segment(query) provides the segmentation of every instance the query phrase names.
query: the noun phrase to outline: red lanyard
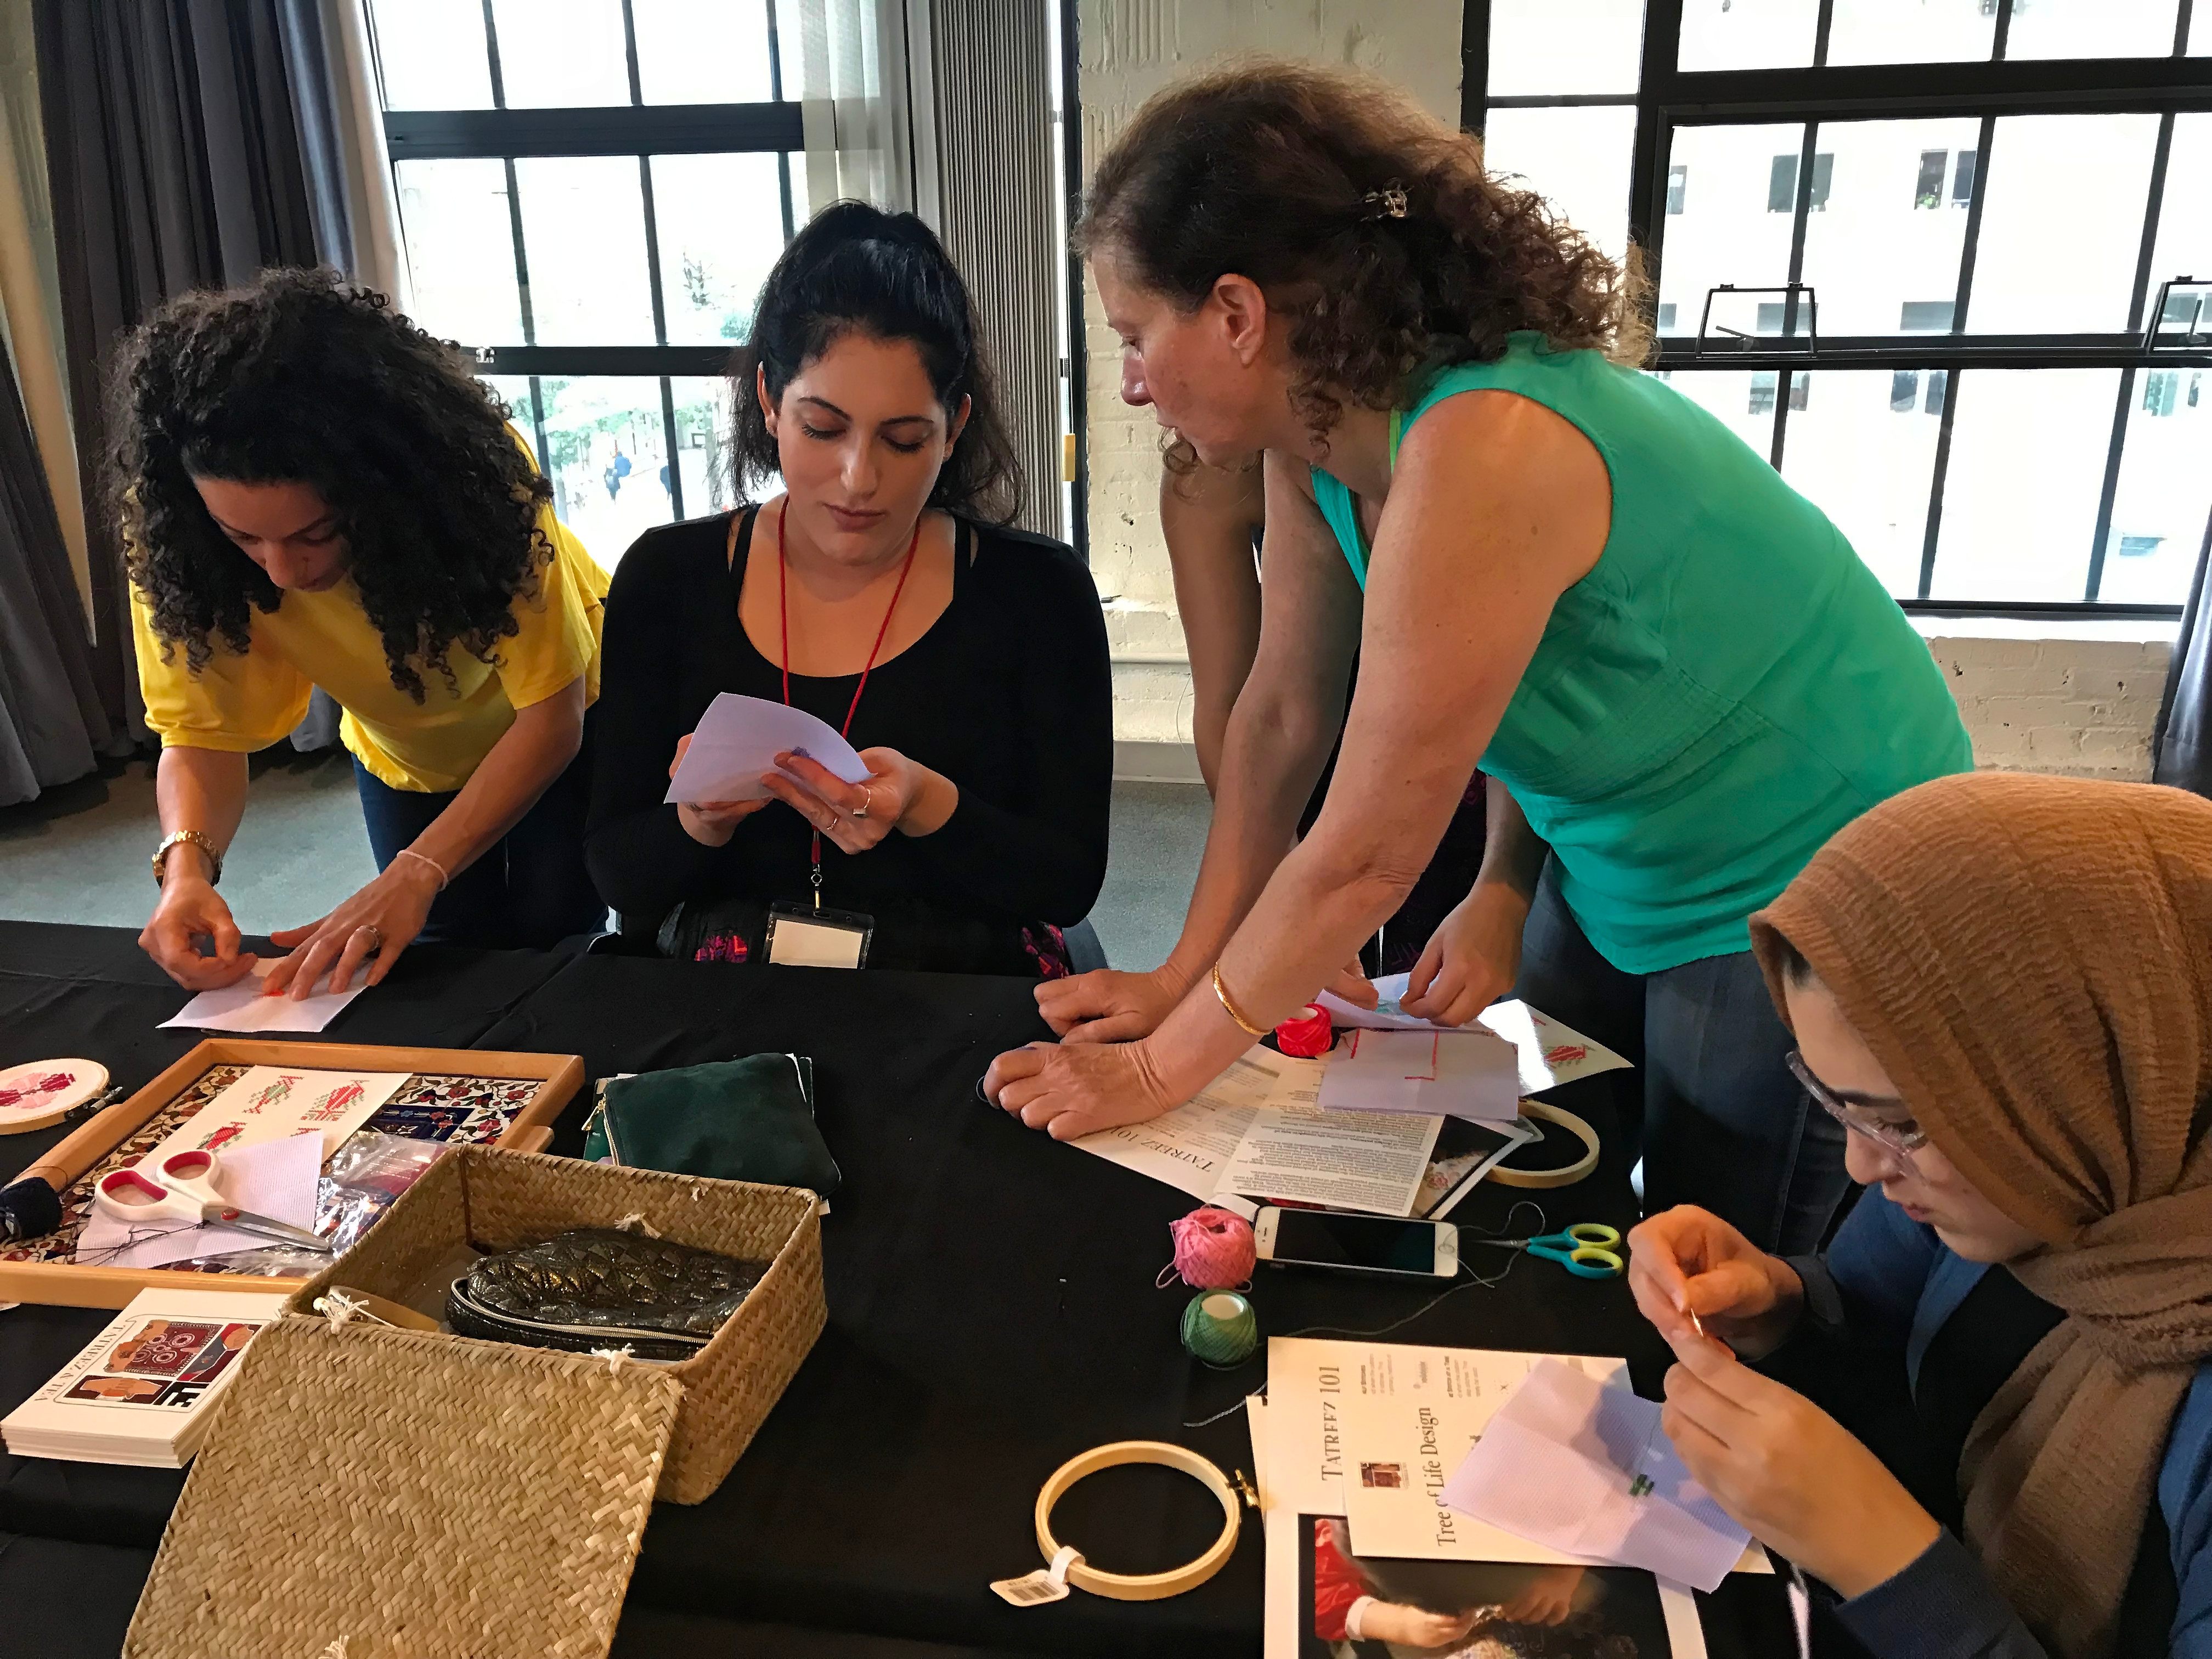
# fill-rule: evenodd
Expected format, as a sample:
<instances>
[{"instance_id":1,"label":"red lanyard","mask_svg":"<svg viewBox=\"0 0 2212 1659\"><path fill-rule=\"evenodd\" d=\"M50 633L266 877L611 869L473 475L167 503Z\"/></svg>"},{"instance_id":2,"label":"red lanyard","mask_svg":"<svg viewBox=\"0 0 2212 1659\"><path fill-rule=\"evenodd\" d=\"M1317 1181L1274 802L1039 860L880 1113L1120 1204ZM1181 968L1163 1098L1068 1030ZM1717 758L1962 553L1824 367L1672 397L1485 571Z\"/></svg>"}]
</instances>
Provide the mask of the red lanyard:
<instances>
[{"instance_id":1,"label":"red lanyard","mask_svg":"<svg viewBox=\"0 0 2212 1659\"><path fill-rule=\"evenodd\" d=\"M840 733L848 740L852 725L867 681L912 568L917 552L921 519L919 514L892 597L860 677ZM777 512L777 544L779 568L779 600L781 651L782 696L787 707L791 707L787 600L787 561L785 554L784 526L788 509L788 497ZM819 908L823 878L820 831L815 830L811 840L811 883L816 908Z\"/></svg>"}]
</instances>

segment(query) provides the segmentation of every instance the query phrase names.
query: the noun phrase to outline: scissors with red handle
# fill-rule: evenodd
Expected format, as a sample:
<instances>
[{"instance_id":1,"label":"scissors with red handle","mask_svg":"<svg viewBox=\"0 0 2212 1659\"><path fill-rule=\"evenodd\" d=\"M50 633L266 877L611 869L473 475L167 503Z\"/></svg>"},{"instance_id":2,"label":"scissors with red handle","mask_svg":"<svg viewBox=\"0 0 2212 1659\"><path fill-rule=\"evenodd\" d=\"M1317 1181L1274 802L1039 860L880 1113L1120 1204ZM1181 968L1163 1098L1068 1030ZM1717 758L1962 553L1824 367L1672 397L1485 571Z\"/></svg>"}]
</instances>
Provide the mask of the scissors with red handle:
<instances>
[{"instance_id":1,"label":"scissors with red handle","mask_svg":"<svg viewBox=\"0 0 2212 1659\"><path fill-rule=\"evenodd\" d=\"M191 1151L171 1155L149 1174L143 1166L117 1170L102 1177L94 1190L98 1208L114 1218L133 1223L172 1219L234 1228L325 1254L332 1253L330 1242L310 1231L240 1208L226 1200L214 1186L215 1158L205 1151Z\"/></svg>"}]
</instances>

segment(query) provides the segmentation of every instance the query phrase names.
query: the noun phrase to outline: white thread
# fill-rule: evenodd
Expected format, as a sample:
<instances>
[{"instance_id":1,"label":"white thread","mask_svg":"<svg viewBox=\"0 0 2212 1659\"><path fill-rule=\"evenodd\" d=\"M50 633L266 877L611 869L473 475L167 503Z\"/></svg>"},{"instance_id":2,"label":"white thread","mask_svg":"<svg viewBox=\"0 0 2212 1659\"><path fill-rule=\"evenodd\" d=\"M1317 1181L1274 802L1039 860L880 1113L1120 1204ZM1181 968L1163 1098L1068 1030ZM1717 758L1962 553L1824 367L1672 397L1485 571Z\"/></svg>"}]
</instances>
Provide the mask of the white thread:
<instances>
[{"instance_id":1,"label":"white thread","mask_svg":"<svg viewBox=\"0 0 2212 1659\"><path fill-rule=\"evenodd\" d=\"M348 1638L341 1636L330 1643L323 1649L317 1659L347 1659ZM321 1304L319 1298L318 1306Z\"/></svg>"},{"instance_id":2,"label":"white thread","mask_svg":"<svg viewBox=\"0 0 2212 1659\"><path fill-rule=\"evenodd\" d=\"M608 1363L610 1376L617 1375L623 1363L634 1358L634 1347L626 1344L615 1348L589 1350L591 1357L605 1359Z\"/></svg>"},{"instance_id":3,"label":"white thread","mask_svg":"<svg viewBox=\"0 0 2212 1659\"><path fill-rule=\"evenodd\" d=\"M659 1239L664 1235L647 1219L642 1212L634 1212L624 1216L615 1224L617 1231L640 1231L649 1239Z\"/></svg>"}]
</instances>

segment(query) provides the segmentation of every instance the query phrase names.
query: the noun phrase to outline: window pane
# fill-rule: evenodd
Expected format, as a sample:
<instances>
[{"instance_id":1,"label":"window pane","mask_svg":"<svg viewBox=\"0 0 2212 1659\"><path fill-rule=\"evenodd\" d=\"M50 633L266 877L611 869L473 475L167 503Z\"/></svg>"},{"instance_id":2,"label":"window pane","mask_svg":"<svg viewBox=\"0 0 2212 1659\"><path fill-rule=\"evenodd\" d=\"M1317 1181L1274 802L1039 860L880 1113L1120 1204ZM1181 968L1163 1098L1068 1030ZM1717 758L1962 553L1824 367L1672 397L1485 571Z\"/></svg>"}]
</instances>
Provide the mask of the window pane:
<instances>
[{"instance_id":1,"label":"window pane","mask_svg":"<svg viewBox=\"0 0 2212 1659\"><path fill-rule=\"evenodd\" d=\"M1833 64L1988 60L1992 56L1996 9L1981 0L1834 0L1828 59Z\"/></svg>"},{"instance_id":2,"label":"window pane","mask_svg":"<svg viewBox=\"0 0 2212 1659\"><path fill-rule=\"evenodd\" d=\"M1764 459L1771 455L1777 377L1773 372L1758 374L1731 370L1661 371L1658 376L1678 392L1711 412Z\"/></svg>"},{"instance_id":3,"label":"window pane","mask_svg":"<svg viewBox=\"0 0 2212 1659\"><path fill-rule=\"evenodd\" d=\"M746 337L761 284L784 245L779 156L771 153L665 155L652 158L657 240L669 343L676 344L734 343Z\"/></svg>"},{"instance_id":4,"label":"window pane","mask_svg":"<svg viewBox=\"0 0 2212 1659\"><path fill-rule=\"evenodd\" d=\"M2112 602L2181 603L2185 600L2212 507L2212 470L2204 460L2212 452L2212 371L2185 368L2137 371L2098 598Z\"/></svg>"},{"instance_id":5,"label":"window pane","mask_svg":"<svg viewBox=\"0 0 2212 1659\"><path fill-rule=\"evenodd\" d=\"M774 97L765 0L721 0L704 7L696 0L632 0L642 99L647 104L769 101Z\"/></svg>"},{"instance_id":6,"label":"window pane","mask_svg":"<svg viewBox=\"0 0 2212 1659\"><path fill-rule=\"evenodd\" d=\"M1644 0L1492 0L1488 90L1494 96L1584 94L1632 93L1638 88L1644 8Z\"/></svg>"},{"instance_id":7,"label":"window pane","mask_svg":"<svg viewBox=\"0 0 2212 1659\"><path fill-rule=\"evenodd\" d=\"M527 376L486 375L478 375L478 380L508 407L508 421L531 446L534 453L538 447L534 428L535 419L530 380Z\"/></svg>"},{"instance_id":8,"label":"window pane","mask_svg":"<svg viewBox=\"0 0 2212 1659\"><path fill-rule=\"evenodd\" d=\"M516 162L536 344L651 344L654 339L638 164L635 157L519 158Z\"/></svg>"},{"instance_id":9,"label":"window pane","mask_svg":"<svg viewBox=\"0 0 2212 1659\"><path fill-rule=\"evenodd\" d=\"M728 453L731 430L729 381L720 378L675 377L670 381L673 393L684 513L687 518L704 517L729 509L736 501L730 483ZM770 485L763 494L772 493L781 486Z\"/></svg>"},{"instance_id":10,"label":"window pane","mask_svg":"<svg viewBox=\"0 0 2212 1659\"><path fill-rule=\"evenodd\" d=\"M1786 429L1783 476L1790 483L1824 509L1891 592L1903 598L1917 596L1942 404L1928 410L1928 370L1799 372L1798 379L1812 382L1801 405L1794 402Z\"/></svg>"},{"instance_id":11,"label":"window pane","mask_svg":"<svg viewBox=\"0 0 2212 1659\"><path fill-rule=\"evenodd\" d=\"M1790 202L1794 204L1796 164L1804 142L1802 125L1684 127L1674 131L1669 158L1670 191L1679 179L1684 210L1666 216L1661 257L1662 301L1676 307L1675 333L1696 336L1708 290L1723 283L1747 287L1779 284L1787 281L1793 212L1770 210L1777 160L1787 158Z\"/></svg>"},{"instance_id":12,"label":"window pane","mask_svg":"<svg viewBox=\"0 0 2212 1659\"><path fill-rule=\"evenodd\" d=\"M1826 205L1808 218L1802 279L1816 289L1821 334L1847 336L1949 330L1969 205L1952 193L1963 167L1971 196L1972 157L1980 125L1972 119L1822 123L1817 145L1835 156Z\"/></svg>"},{"instance_id":13,"label":"window pane","mask_svg":"<svg viewBox=\"0 0 2212 1659\"><path fill-rule=\"evenodd\" d=\"M471 345L520 343L523 339L504 165L495 158L401 161L394 170L413 301L413 319L432 333Z\"/></svg>"},{"instance_id":14,"label":"window pane","mask_svg":"<svg viewBox=\"0 0 2212 1659\"><path fill-rule=\"evenodd\" d=\"M1810 65L1813 60L1818 9L1817 0L1683 0L1679 65L1685 71Z\"/></svg>"},{"instance_id":15,"label":"window pane","mask_svg":"<svg viewBox=\"0 0 2212 1659\"><path fill-rule=\"evenodd\" d=\"M1972 332L2118 331L2126 329L2159 118L2147 114L2010 117L1999 119L1981 185L1986 193L1967 327ZM2054 257L2054 204L2063 204L2063 257Z\"/></svg>"},{"instance_id":16,"label":"window pane","mask_svg":"<svg viewBox=\"0 0 2212 1659\"><path fill-rule=\"evenodd\" d=\"M2173 49L2178 0L2014 0L2006 53L2009 59L2169 56Z\"/></svg>"},{"instance_id":17,"label":"window pane","mask_svg":"<svg viewBox=\"0 0 2212 1659\"><path fill-rule=\"evenodd\" d=\"M2106 459L2119 370L1976 371L1959 377L1932 597L1965 600L2078 600L2081 598Z\"/></svg>"},{"instance_id":18,"label":"window pane","mask_svg":"<svg viewBox=\"0 0 2212 1659\"><path fill-rule=\"evenodd\" d=\"M620 0L492 0L505 103L510 108L624 105L631 103Z\"/></svg>"},{"instance_id":19,"label":"window pane","mask_svg":"<svg viewBox=\"0 0 2212 1659\"><path fill-rule=\"evenodd\" d=\"M1493 172L1520 175L1550 201L1557 213L1616 261L1625 256L1628 238L1628 204L1636 112L1632 106L1499 109L1490 112L1486 137L1486 159Z\"/></svg>"},{"instance_id":20,"label":"window pane","mask_svg":"<svg viewBox=\"0 0 2212 1659\"><path fill-rule=\"evenodd\" d=\"M373 0L371 22L386 109L408 111L488 108L492 106L489 66L480 9L455 7L450 0Z\"/></svg>"},{"instance_id":21,"label":"window pane","mask_svg":"<svg viewBox=\"0 0 2212 1659\"><path fill-rule=\"evenodd\" d=\"M2160 285L2171 279L2189 275L2212 283L2212 112L2183 113L2175 118L2158 233L2145 306L2154 302ZM2212 0L2207 0L2204 10L2212 14Z\"/></svg>"},{"instance_id":22,"label":"window pane","mask_svg":"<svg viewBox=\"0 0 2212 1659\"><path fill-rule=\"evenodd\" d=\"M539 377L548 456L541 460L554 486L556 512L603 566L611 569L640 533L675 517L666 477L660 382L657 378L592 376L570 380Z\"/></svg>"},{"instance_id":23,"label":"window pane","mask_svg":"<svg viewBox=\"0 0 2212 1659\"><path fill-rule=\"evenodd\" d=\"M2191 56L2212 56L2212 6L2199 4L2193 8L2187 53Z\"/></svg>"}]
</instances>

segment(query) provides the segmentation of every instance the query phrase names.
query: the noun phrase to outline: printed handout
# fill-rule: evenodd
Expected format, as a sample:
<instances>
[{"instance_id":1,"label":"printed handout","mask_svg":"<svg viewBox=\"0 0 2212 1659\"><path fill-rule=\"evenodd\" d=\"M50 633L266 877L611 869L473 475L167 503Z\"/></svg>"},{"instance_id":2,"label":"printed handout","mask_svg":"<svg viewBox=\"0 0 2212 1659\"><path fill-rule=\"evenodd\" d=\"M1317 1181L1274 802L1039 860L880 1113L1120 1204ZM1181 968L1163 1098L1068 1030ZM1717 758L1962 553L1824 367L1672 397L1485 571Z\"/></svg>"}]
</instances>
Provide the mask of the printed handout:
<instances>
[{"instance_id":1,"label":"printed handout","mask_svg":"<svg viewBox=\"0 0 2212 1659\"><path fill-rule=\"evenodd\" d=\"M1214 1202L1249 1212L1254 1199L1285 1199L1392 1216L1410 1214L1443 1121L1437 1117L1383 1113L1324 1112L1316 1102L1327 1062L1291 1058L1256 1045L1188 1103L1149 1121L1098 1132L1072 1143L1082 1149Z\"/></svg>"},{"instance_id":2,"label":"printed handout","mask_svg":"<svg viewBox=\"0 0 2212 1659\"><path fill-rule=\"evenodd\" d=\"M807 712L763 699L726 692L718 695L702 715L670 784L664 803L734 802L768 799L771 793L759 781L763 775L776 771L775 756L789 750L803 754L848 782L860 782L871 775L866 766L837 730Z\"/></svg>"},{"instance_id":3,"label":"printed handout","mask_svg":"<svg viewBox=\"0 0 2212 1659\"><path fill-rule=\"evenodd\" d=\"M1567 1620L1547 1629L1572 1632L1574 1644L1536 1650L1650 1659L1703 1659L1705 1650L1693 1600L1688 1590L1636 1570L1606 1567L1524 1544L1502 1559L1481 1560L1422 1547L1392 1554L1365 1541L1346 1509L1376 1493L1405 1493L1414 1543L1426 1544L1438 1506L1427 1487L1419 1431L1408 1452L1364 1443L1360 1436L1371 1412L1464 1399L1493 1409L1540 1355L1370 1342L1280 1338L1269 1341L1267 1396L1247 1404L1267 1527L1265 1659L1346 1659L1354 1652L1344 1616L1363 1597L1385 1610L1364 1632L1375 1641L1400 1610L1428 1615L1419 1625L1431 1636L1442 1630L1449 1645L1385 1643L1394 1659L1425 1656L1493 1659L1522 1651L1511 1614L1567 1603ZM1565 1360L1607 1379L1623 1369L1619 1360L1573 1358ZM1533 1639L1544 1632L1522 1625L1518 1634Z\"/></svg>"}]
</instances>

